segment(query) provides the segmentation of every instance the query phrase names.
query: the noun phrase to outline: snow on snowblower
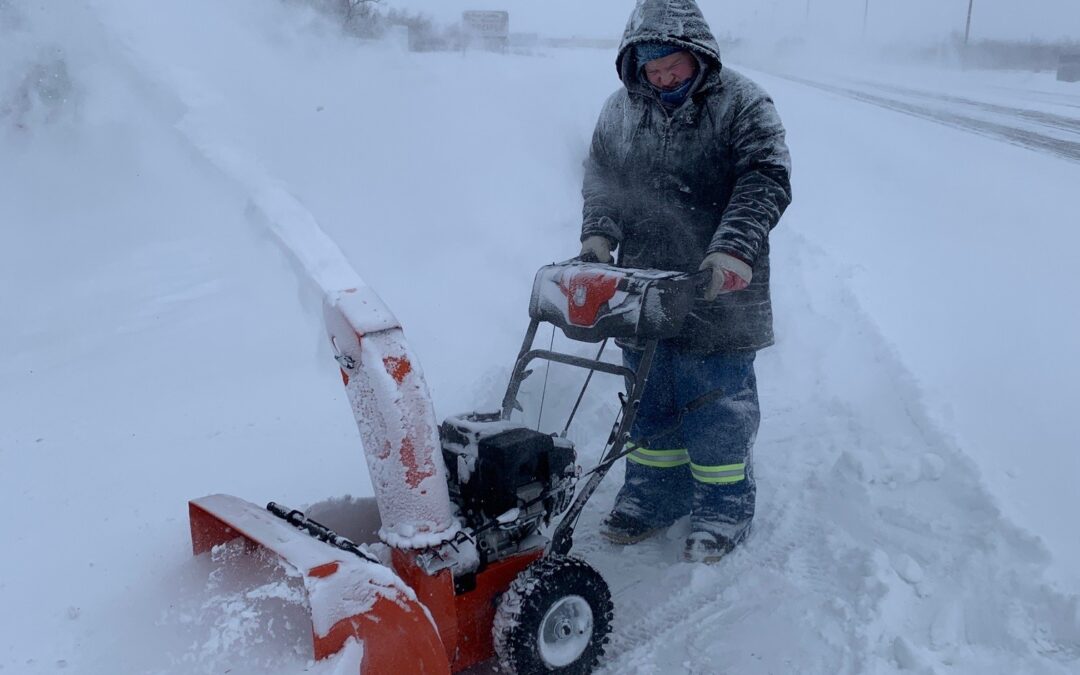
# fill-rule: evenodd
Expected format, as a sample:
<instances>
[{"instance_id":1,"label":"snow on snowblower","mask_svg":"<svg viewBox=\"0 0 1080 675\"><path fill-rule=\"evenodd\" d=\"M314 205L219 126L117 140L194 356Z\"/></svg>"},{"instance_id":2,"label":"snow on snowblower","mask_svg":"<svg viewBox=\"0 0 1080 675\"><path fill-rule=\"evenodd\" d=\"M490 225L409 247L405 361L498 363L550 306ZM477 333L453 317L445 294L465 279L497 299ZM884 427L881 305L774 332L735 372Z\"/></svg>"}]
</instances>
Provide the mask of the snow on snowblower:
<instances>
[{"instance_id":1,"label":"snow on snowblower","mask_svg":"<svg viewBox=\"0 0 1080 675\"><path fill-rule=\"evenodd\" d=\"M360 434L381 519L379 537L391 554L380 558L297 511L271 502L265 509L236 497L215 494L189 502L192 545L196 555L241 537L249 548L269 550L302 578L310 614L315 660L333 656L354 640L362 644L361 674L457 673L497 656L502 670L513 673L589 673L599 662L610 632L613 608L607 583L585 560L569 555L574 527L586 502L624 449L658 341L676 333L690 309L700 276L670 272L626 269L577 260L541 267L535 278L529 307L530 323L499 412L458 414L437 425L424 377L395 317L349 267L349 283L324 292L324 319ZM584 472L578 467L575 446L565 437L577 405L561 434L542 433L512 419L522 384L535 360L553 361L589 370L585 387L595 371L625 377L628 389L598 466ZM557 325L572 340L603 343L594 359L532 347L540 323ZM608 338L635 338L645 345L637 371L600 359ZM548 539L544 532L562 514Z\"/></svg>"}]
</instances>

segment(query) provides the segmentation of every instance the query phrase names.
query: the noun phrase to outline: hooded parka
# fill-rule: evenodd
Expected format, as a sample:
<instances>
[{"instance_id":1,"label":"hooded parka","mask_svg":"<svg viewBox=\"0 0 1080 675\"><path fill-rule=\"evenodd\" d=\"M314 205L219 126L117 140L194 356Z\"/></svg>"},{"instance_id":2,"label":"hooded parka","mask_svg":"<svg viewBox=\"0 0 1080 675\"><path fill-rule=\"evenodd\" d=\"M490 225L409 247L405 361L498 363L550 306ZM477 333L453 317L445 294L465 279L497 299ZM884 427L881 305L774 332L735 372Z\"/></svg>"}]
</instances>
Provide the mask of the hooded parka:
<instances>
[{"instance_id":1,"label":"hooded parka","mask_svg":"<svg viewBox=\"0 0 1080 675\"><path fill-rule=\"evenodd\" d=\"M754 273L749 288L720 296L714 303L699 300L676 343L698 351L753 351L774 343L769 285L769 234L790 202L790 156L784 140L785 132L770 97L751 80L721 65L718 44L694 0L639 0L626 28L615 64L624 86L607 100L597 122L585 167L582 239L595 235L605 236L618 246L619 265L695 272L707 254L722 251L749 263ZM689 51L698 61L695 83L685 101L676 108L665 107L657 90L647 83L635 55L635 45L644 43L670 44Z\"/></svg>"}]
</instances>

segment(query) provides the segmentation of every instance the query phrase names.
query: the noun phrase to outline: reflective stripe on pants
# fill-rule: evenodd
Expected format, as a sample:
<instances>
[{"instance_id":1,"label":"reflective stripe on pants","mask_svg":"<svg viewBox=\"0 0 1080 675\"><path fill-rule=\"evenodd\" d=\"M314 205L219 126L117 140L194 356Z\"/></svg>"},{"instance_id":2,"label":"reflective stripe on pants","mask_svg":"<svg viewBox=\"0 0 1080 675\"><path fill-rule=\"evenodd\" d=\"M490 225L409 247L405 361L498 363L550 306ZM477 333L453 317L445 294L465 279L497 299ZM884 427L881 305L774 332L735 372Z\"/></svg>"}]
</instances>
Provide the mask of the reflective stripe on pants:
<instances>
[{"instance_id":1,"label":"reflective stripe on pants","mask_svg":"<svg viewBox=\"0 0 1080 675\"><path fill-rule=\"evenodd\" d=\"M629 442L627 448L634 448L627 457L629 461L645 466L656 468L672 468L685 465L690 463L690 458L687 449L683 448L679 449L657 450L641 447Z\"/></svg>"},{"instance_id":2,"label":"reflective stripe on pants","mask_svg":"<svg viewBox=\"0 0 1080 675\"><path fill-rule=\"evenodd\" d=\"M711 484L731 484L740 482L746 479L746 463L724 465L706 466L690 463L692 477L699 482Z\"/></svg>"}]
</instances>

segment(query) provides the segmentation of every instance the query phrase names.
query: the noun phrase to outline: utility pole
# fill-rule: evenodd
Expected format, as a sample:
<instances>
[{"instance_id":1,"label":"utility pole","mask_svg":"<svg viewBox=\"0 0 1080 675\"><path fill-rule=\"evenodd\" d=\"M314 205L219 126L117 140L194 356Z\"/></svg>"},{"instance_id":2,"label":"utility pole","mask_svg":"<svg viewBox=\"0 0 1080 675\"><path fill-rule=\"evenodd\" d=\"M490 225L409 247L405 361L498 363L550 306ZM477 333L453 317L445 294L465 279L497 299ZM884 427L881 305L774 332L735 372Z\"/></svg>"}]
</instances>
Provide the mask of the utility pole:
<instances>
[{"instance_id":1,"label":"utility pole","mask_svg":"<svg viewBox=\"0 0 1080 675\"><path fill-rule=\"evenodd\" d=\"M869 4L869 0L865 0L864 7L863 32L863 36L865 39L867 32L868 20Z\"/></svg>"},{"instance_id":2,"label":"utility pole","mask_svg":"<svg viewBox=\"0 0 1080 675\"><path fill-rule=\"evenodd\" d=\"M968 9L966 23L964 40L964 44L967 45L969 41L971 24L973 4L974 0L969 0L969 4Z\"/></svg>"},{"instance_id":3,"label":"utility pole","mask_svg":"<svg viewBox=\"0 0 1080 675\"><path fill-rule=\"evenodd\" d=\"M806 21L808 22L810 18L811 14L811 0L807 0L806 3Z\"/></svg>"}]
</instances>

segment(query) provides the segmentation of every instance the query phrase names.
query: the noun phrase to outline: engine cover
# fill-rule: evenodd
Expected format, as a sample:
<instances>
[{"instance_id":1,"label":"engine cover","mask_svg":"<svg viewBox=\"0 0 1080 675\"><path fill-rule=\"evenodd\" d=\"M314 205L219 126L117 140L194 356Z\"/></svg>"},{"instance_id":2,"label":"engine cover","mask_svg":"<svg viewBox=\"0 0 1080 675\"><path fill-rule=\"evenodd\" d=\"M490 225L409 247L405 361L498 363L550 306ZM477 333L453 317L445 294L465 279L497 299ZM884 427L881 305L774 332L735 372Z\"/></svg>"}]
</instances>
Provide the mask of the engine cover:
<instances>
[{"instance_id":1,"label":"engine cover","mask_svg":"<svg viewBox=\"0 0 1080 675\"><path fill-rule=\"evenodd\" d=\"M447 419L440 427L443 453L448 467L451 495L458 503L471 525L475 526L488 519L493 519L556 486L575 471L575 453L573 444L519 424L501 420L498 413L470 413ZM552 498L550 509L564 500Z\"/></svg>"},{"instance_id":2,"label":"engine cover","mask_svg":"<svg viewBox=\"0 0 1080 675\"><path fill-rule=\"evenodd\" d=\"M553 437L525 427L520 427L480 440L477 464L476 491L482 511L489 517L495 517L517 506L519 490L533 483L540 482L546 491L574 462L573 449L555 446Z\"/></svg>"}]
</instances>

